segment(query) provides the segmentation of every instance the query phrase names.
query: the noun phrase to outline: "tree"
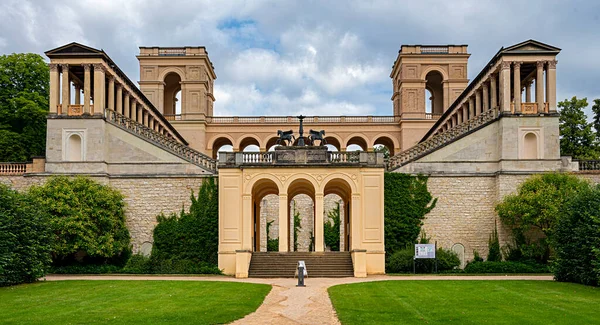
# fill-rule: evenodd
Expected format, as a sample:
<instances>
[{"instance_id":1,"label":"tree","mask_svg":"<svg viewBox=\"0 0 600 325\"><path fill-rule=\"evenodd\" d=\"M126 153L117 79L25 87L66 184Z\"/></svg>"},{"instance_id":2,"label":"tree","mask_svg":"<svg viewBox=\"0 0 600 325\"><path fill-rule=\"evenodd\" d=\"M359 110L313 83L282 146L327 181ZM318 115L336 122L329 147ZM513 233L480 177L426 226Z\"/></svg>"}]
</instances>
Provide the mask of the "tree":
<instances>
[{"instance_id":1,"label":"tree","mask_svg":"<svg viewBox=\"0 0 600 325\"><path fill-rule=\"evenodd\" d=\"M52 251L55 265L70 264L83 255L90 259L100 262L116 261L124 263L130 252L130 235L125 223L124 198L117 190L84 177L69 178L64 176L50 178L44 185L31 187L28 194L36 204L49 215L49 223L53 232L53 240Z\"/></svg>"},{"instance_id":2,"label":"tree","mask_svg":"<svg viewBox=\"0 0 600 325\"><path fill-rule=\"evenodd\" d=\"M591 123L588 123L584 110L588 105L587 98L578 99L575 95L571 100L565 100L558 103L560 110L559 126L560 128L560 145L561 155L571 156L575 159L585 159L589 160L598 159L598 151L596 147L596 137L593 132Z\"/></svg>"},{"instance_id":3,"label":"tree","mask_svg":"<svg viewBox=\"0 0 600 325\"><path fill-rule=\"evenodd\" d=\"M550 247L548 241L552 239L556 224L563 210L564 205L575 196L578 192L588 190L590 185L587 181L582 180L575 176L561 173L550 173L532 176L520 185L516 194L507 195L502 202L497 205L495 209L503 223L511 227L515 241L515 248L523 260L535 260L546 263L550 256Z\"/></svg>"},{"instance_id":4,"label":"tree","mask_svg":"<svg viewBox=\"0 0 600 325\"><path fill-rule=\"evenodd\" d=\"M49 69L43 58L36 54L29 53L25 54L14 54L0 56L0 161L28 161L34 156L44 155L45 151L46 127L46 117L48 110Z\"/></svg>"},{"instance_id":5,"label":"tree","mask_svg":"<svg viewBox=\"0 0 600 325\"><path fill-rule=\"evenodd\" d=\"M340 251L340 225L341 221L340 214L340 202L336 202L336 207L328 212L328 220L324 220L324 241L326 246L330 248L331 251Z\"/></svg>"},{"instance_id":6,"label":"tree","mask_svg":"<svg viewBox=\"0 0 600 325\"><path fill-rule=\"evenodd\" d=\"M390 155L390 149L385 146L381 145L378 145L374 146L374 152L379 152L383 153L384 158L385 160L389 159Z\"/></svg>"},{"instance_id":7,"label":"tree","mask_svg":"<svg viewBox=\"0 0 600 325\"><path fill-rule=\"evenodd\" d=\"M597 142L600 142L600 99L594 99L594 103L592 107L592 111L594 115L593 118L593 126L595 130L596 134L596 138Z\"/></svg>"}]
</instances>

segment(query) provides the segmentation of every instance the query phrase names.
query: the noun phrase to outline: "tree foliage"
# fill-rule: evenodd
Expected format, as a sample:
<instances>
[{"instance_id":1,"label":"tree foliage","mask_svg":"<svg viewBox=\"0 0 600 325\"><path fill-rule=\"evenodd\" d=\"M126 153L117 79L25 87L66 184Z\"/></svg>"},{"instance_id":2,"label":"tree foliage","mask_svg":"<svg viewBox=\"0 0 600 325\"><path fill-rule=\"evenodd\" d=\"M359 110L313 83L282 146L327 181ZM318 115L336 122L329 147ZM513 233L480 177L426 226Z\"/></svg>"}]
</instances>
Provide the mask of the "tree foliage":
<instances>
[{"instance_id":1,"label":"tree foliage","mask_svg":"<svg viewBox=\"0 0 600 325\"><path fill-rule=\"evenodd\" d=\"M409 245L413 245L419 236L425 215L431 211L435 206L437 199L434 199L427 189L427 182L428 178L425 176L414 176L398 173L385 173L385 195L384 204L385 226L385 247L387 255L391 255L396 251L404 248Z\"/></svg>"},{"instance_id":2,"label":"tree foliage","mask_svg":"<svg viewBox=\"0 0 600 325\"><path fill-rule=\"evenodd\" d=\"M556 255L553 265L553 269L556 280L580 283L587 285L600 285L600 214L600 187L595 187L578 192L574 199L567 203L562 211L562 215L557 224L555 234L552 242L555 249Z\"/></svg>"},{"instance_id":3,"label":"tree foliage","mask_svg":"<svg viewBox=\"0 0 600 325\"><path fill-rule=\"evenodd\" d=\"M584 110L588 105L587 98L579 99L573 96L571 100L565 100L558 103L560 110L560 116L559 120L560 126L560 145L561 155L571 156L575 159L598 159L598 152L596 144L596 136L593 131L592 124L587 121L587 117Z\"/></svg>"},{"instance_id":4,"label":"tree foliage","mask_svg":"<svg viewBox=\"0 0 600 325\"><path fill-rule=\"evenodd\" d=\"M108 259L118 258L130 252L130 235L125 223L124 198L117 190L84 177L69 178L64 176L51 177L44 185L30 187L29 194L33 201L49 214L49 223L53 232L52 250L55 263L60 264L74 259L76 254L84 253L91 258Z\"/></svg>"},{"instance_id":5,"label":"tree foliage","mask_svg":"<svg viewBox=\"0 0 600 325\"><path fill-rule=\"evenodd\" d=\"M520 185L516 194L507 195L496 207L496 211L503 223L511 227L515 241L516 249L521 255L523 259L534 259L540 262L546 262L550 256L550 247L547 240L552 238L556 224L567 201L577 193L589 189L589 183L572 175L557 173L542 174L533 176Z\"/></svg>"},{"instance_id":6,"label":"tree foliage","mask_svg":"<svg viewBox=\"0 0 600 325\"><path fill-rule=\"evenodd\" d=\"M173 214L167 217L161 215L157 217L158 223L154 230L154 242L152 252L152 257L161 260L185 260L194 263L206 263L212 265L217 265L218 255L218 188L213 178L208 178L202 184L199 190L197 198L191 193L191 202L189 214L182 210L179 216Z\"/></svg>"},{"instance_id":7,"label":"tree foliage","mask_svg":"<svg viewBox=\"0 0 600 325\"><path fill-rule=\"evenodd\" d=\"M44 275L50 263L50 231L47 220L47 215L36 207L28 197L20 194L0 183L0 286L12 285L22 283L33 282Z\"/></svg>"},{"instance_id":8,"label":"tree foliage","mask_svg":"<svg viewBox=\"0 0 600 325\"><path fill-rule=\"evenodd\" d=\"M341 220L340 215L340 202L336 202L336 207L328 212L328 218L330 219L324 221L324 241L326 246L330 248L331 251L340 251L340 224Z\"/></svg>"},{"instance_id":9,"label":"tree foliage","mask_svg":"<svg viewBox=\"0 0 600 325\"><path fill-rule=\"evenodd\" d=\"M497 228L497 225L496 225L493 232L490 236L488 243L488 252L487 261L492 262L499 262L502 260L502 256L500 246Z\"/></svg>"},{"instance_id":10,"label":"tree foliage","mask_svg":"<svg viewBox=\"0 0 600 325\"><path fill-rule=\"evenodd\" d=\"M45 155L46 117L48 110L49 69L43 58L36 54L29 53L25 54L13 54L0 56L0 161L28 161L31 157Z\"/></svg>"}]
</instances>

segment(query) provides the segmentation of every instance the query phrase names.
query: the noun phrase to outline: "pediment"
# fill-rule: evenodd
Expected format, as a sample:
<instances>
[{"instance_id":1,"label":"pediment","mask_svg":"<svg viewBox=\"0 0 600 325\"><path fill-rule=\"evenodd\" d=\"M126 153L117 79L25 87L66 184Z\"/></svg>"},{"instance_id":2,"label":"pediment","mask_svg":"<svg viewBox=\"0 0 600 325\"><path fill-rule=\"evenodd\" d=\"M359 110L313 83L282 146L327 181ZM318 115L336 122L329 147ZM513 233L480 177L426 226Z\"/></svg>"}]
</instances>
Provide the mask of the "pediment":
<instances>
[{"instance_id":1,"label":"pediment","mask_svg":"<svg viewBox=\"0 0 600 325\"><path fill-rule=\"evenodd\" d=\"M540 53L554 53L558 54L561 49L550 45L533 40L529 40L503 49L502 53L506 54L515 53L520 53L518 54L527 53L533 53L531 54Z\"/></svg>"},{"instance_id":2,"label":"pediment","mask_svg":"<svg viewBox=\"0 0 600 325\"><path fill-rule=\"evenodd\" d=\"M96 49L74 42L69 44L50 50L45 53L48 57L62 55L102 55L105 53L101 50Z\"/></svg>"}]
</instances>

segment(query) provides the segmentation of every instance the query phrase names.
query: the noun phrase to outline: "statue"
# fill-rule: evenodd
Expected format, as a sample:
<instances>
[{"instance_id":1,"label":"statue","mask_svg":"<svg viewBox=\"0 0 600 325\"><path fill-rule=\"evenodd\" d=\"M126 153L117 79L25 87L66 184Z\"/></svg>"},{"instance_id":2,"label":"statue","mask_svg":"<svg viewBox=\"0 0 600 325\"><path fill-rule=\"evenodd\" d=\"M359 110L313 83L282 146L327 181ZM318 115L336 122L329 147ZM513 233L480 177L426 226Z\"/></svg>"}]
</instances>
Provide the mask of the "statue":
<instances>
[{"instance_id":1,"label":"statue","mask_svg":"<svg viewBox=\"0 0 600 325\"><path fill-rule=\"evenodd\" d=\"M299 136L297 145L300 146L305 146L305 140L303 136L303 119L306 117L302 115L296 117L299 119Z\"/></svg>"},{"instance_id":2,"label":"statue","mask_svg":"<svg viewBox=\"0 0 600 325\"><path fill-rule=\"evenodd\" d=\"M280 137L279 138L276 143L277 144L279 145L283 143L288 146L293 144L295 140L295 138L293 134L293 130L286 131L278 130L276 134Z\"/></svg>"},{"instance_id":3,"label":"statue","mask_svg":"<svg viewBox=\"0 0 600 325\"><path fill-rule=\"evenodd\" d=\"M309 138L310 144L311 146L315 146L315 141L318 140L320 141L320 145L322 146L327 144L326 140L324 138L325 134L325 130L317 131L310 129L309 134Z\"/></svg>"}]
</instances>

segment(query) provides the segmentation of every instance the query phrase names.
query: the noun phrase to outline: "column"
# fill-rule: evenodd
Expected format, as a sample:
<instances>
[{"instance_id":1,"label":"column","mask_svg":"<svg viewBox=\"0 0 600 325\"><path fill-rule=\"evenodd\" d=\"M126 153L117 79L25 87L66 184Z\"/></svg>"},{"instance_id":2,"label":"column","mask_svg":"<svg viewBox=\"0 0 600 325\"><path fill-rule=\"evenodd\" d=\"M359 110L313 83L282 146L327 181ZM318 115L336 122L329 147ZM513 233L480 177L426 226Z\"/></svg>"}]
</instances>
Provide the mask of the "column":
<instances>
[{"instance_id":1,"label":"column","mask_svg":"<svg viewBox=\"0 0 600 325\"><path fill-rule=\"evenodd\" d=\"M110 110L114 111L115 109L114 105L115 103L115 90L114 92L115 84L115 80L114 76L109 76L108 78L109 80L108 87L108 99L107 108Z\"/></svg>"},{"instance_id":2,"label":"column","mask_svg":"<svg viewBox=\"0 0 600 325\"><path fill-rule=\"evenodd\" d=\"M458 109L457 110L457 124L461 124L463 121L463 116L462 107Z\"/></svg>"},{"instance_id":3,"label":"column","mask_svg":"<svg viewBox=\"0 0 600 325\"><path fill-rule=\"evenodd\" d=\"M287 194L279 194L279 252L288 252L288 242L289 238L288 234L289 212L289 207L290 207Z\"/></svg>"},{"instance_id":4,"label":"column","mask_svg":"<svg viewBox=\"0 0 600 325\"><path fill-rule=\"evenodd\" d=\"M130 118L135 121L137 121L137 102L135 98L132 98L130 108L131 113L130 114Z\"/></svg>"},{"instance_id":5,"label":"column","mask_svg":"<svg viewBox=\"0 0 600 325\"><path fill-rule=\"evenodd\" d=\"M84 72L84 108L83 112L87 114L90 114L91 91L91 87L90 64L83 64Z\"/></svg>"},{"instance_id":6,"label":"column","mask_svg":"<svg viewBox=\"0 0 600 325\"><path fill-rule=\"evenodd\" d=\"M94 115L103 114L105 106L106 101L105 96L105 70L103 64L94 64L94 111Z\"/></svg>"},{"instance_id":7,"label":"column","mask_svg":"<svg viewBox=\"0 0 600 325\"><path fill-rule=\"evenodd\" d=\"M122 115L123 113L123 89L121 84L117 84L116 97L116 112L117 112Z\"/></svg>"},{"instance_id":8,"label":"column","mask_svg":"<svg viewBox=\"0 0 600 325\"><path fill-rule=\"evenodd\" d=\"M521 62L513 62L513 83L514 81L513 90L515 113L520 114L521 112L521 90L520 69Z\"/></svg>"},{"instance_id":9,"label":"column","mask_svg":"<svg viewBox=\"0 0 600 325\"><path fill-rule=\"evenodd\" d=\"M482 113L481 94L480 88L475 91L475 109L476 115L481 115Z\"/></svg>"},{"instance_id":10,"label":"column","mask_svg":"<svg viewBox=\"0 0 600 325\"><path fill-rule=\"evenodd\" d=\"M122 114L126 117L130 117L130 97L128 92L125 92L124 95L124 114Z\"/></svg>"},{"instance_id":11,"label":"column","mask_svg":"<svg viewBox=\"0 0 600 325\"><path fill-rule=\"evenodd\" d=\"M543 113L545 112L544 89L544 76L543 71L544 67L544 63L543 61L539 61L537 62L536 63L536 87L535 92L536 100L538 108L538 113Z\"/></svg>"},{"instance_id":12,"label":"column","mask_svg":"<svg viewBox=\"0 0 600 325\"><path fill-rule=\"evenodd\" d=\"M58 64L49 63L50 75L50 82L49 105L49 112L55 114L58 112L58 108L60 95L60 75L58 69Z\"/></svg>"},{"instance_id":13,"label":"column","mask_svg":"<svg viewBox=\"0 0 600 325\"><path fill-rule=\"evenodd\" d=\"M467 104L463 104L462 106L463 120L464 122L465 120L465 122L469 120L468 112L468 108Z\"/></svg>"},{"instance_id":14,"label":"column","mask_svg":"<svg viewBox=\"0 0 600 325\"><path fill-rule=\"evenodd\" d=\"M324 252L324 215L324 197L323 193L316 193L315 196L315 226L314 224L315 232L314 236L315 240L315 252Z\"/></svg>"},{"instance_id":15,"label":"column","mask_svg":"<svg viewBox=\"0 0 600 325\"><path fill-rule=\"evenodd\" d=\"M498 107L497 94L497 79L496 75L492 74L490 78L490 95L491 93L490 100L491 104L490 105L492 109L496 108Z\"/></svg>"},{"instance_id":16,"label":"column","mask_svg":"<svg viewBox=\"0 0 600 325\"><path fill-rule=\"evenodd\" d=\"M75 84L77 85L74 85L75 90L75 94L74 98L75 102L74 104L76 105L80 105L81 104L80 100L81 90L81 86L79 84Z\"/></svg>"},{"instance_id":17,"label":"column","mask_svg":"<svg viewBox=\"0 0 600 325\"><path fill-rule=\"evenodd\" d=\"M360 194L356 193L352 194L350 209L351 209L351 224L350 228L351 234L351 238L350 248L351 250L364 248L362 246L362 239L361 232L364 226L364 220L366 216L363 216L361 210L361 201Z\"/></svg>"},{"instance_id":18,"label":"column","mask_svg":"<svg viewBox=\"0 0 600 325\"><path fill-rule=\"evenodd\" d=\"M500 77L499 75L500 91L500 107L502 112L510 112L511 110L510 105L511 101L510 94L510 62L504 60L501 64Z\"/></svg>"},{"instance_id":19,"label":"column","mask_svg":"<svg viewBox=\"0 0 600 325\"><path fill-rule=\"evenodd\" d=\"M253 219L252 196L249 194L244 194L242 198L242 250L252 250L253 246L252 244L254 231L253 230L253 225L252 221Z\"/></svg>"},{"instance_id":20,"label":"column","mask_svg":"<svg viewBox=\"0 0 600 325\"><path fill-rule=\"evenodd\" d=\"M530 80L525 83L525 97L526 97L525 101L526 103L530 103L532 102L531 97L531 91L532 81Z\"/></svg>"},{"instance_id":21,"label":"column","mask_svg":"<svg viewBox=\"0 0 600 325\"><path fill-rule=\"evenodd\" d=\"M69 65L67 64L61 64L62 74L62 102L61 106L62 110L62 113L68 113L68 106L70 103L70 88Z\"/></svg>"},{"instance_id":22,"label":"column","mask_svg":"<svg viewBox=\"0 0 600 325\"><path fill-rule=\"evenodd\" d=\"M475 106L474 99L473 97L469 97L468 101L469 109L469 118L472 119L475 115Z\"/></svg>"},{"instance_id":23,"label":"column","mask_svg":"<svg viewBox=\"0 0 600 325\"><path fill-rule=\"evenodd\" d=\"M143 104L142 106L141 104L137 106L137 119L136 121L141 124L143 123Z\"/></svg>"},{"instance_id":24,"label":"column","mask_svg":"<svg viewBox=\"0 0 600 325\"><path fill-rule=\"evenodd\" d=\"M547 62L547 66L546 91L546 96L549 107L549 113L556 113L557 109L556 96L556 67L557 61L553 60Z\"/></svg>"},{"instance_id":25,"label":"column","mask_svg":"<svg viewBox=\"0 0 600 325\"><path fill-rule=\"evenodd\" d=\"M451 103L449 101L449 85L448 81L442 81L443 91L443 101L442 106L443 104L443 108L442 112L445 112L449 107Z\"/></svg>"},{"instance_id":26,"label":"column","mask_svg":"<svg viewBox=\"0 0 600 325\"><path fill-rule=\"evenodd\" d=\"M148 126L149 124L149 114L146 110L143 115L143 125Z\"/></svg>"},{"instance_id":27,"label":"column","mask_svg":"<svg viewBox=\"0 0 600 325\"><path fill-rule=\"evenodd\" d=\"M490 109L489 104L489 88L487 82L484 82L482 87L483 91L483 101L482 110L483 112L487 112Z\"/></svg>"}]
</instances>

